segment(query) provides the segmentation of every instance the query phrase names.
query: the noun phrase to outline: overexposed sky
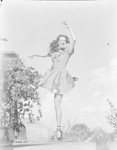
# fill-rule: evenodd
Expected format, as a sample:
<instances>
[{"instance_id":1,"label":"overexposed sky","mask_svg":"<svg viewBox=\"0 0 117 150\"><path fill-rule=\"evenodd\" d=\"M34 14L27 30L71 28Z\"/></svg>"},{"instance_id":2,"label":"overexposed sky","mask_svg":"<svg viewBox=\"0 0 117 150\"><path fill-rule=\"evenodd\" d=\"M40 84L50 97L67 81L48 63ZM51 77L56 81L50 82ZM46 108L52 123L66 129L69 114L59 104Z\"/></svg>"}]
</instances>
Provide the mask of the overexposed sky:
<instances>
[{"instance_id":1,"label":"overexposed sky","mask_svg":"<svg viewBox=\"0 0 117 150\"><path fill-rule=\"evenodd\" d=\"M72 76L78 76L80 79L76 84L75 88L70 92L64 96L62 105L63 109L63 122L68 119L74 119L80 123L85 123L90 126L100 126L110 130L112 129L108 124L105 118L106 113L109 109L106 99L109 98L117 107L117 101L116 103L117 95L117 41L116 43L117 35L117 6L115 1L105 1L107 0L99 1L93 1L85 2L87 1L61 2L50 2L45 1L41 2L37 1L18 1L6 0L0 8L0 37L6 37L8 41L6 42L1 42L1 47L2 51L16 51L23 60L26 65L35 67L40 73L44 74L51 66L51 58L35 58L31 60L27 57L34 54L46 54L49 43L57 37L60 33L70 36L69 31L61 26L61 22L66 21L71 25L73 29L76 36L77 41L75 47L75 53L71 58L66 68ZM43 110L45 119L47 122L48 115L51 115L50 121L48 118L48 122L54 120L53 95L46 91L42 92L42 88L41 90L43 99Z\"/></svg>"}]
</instances>

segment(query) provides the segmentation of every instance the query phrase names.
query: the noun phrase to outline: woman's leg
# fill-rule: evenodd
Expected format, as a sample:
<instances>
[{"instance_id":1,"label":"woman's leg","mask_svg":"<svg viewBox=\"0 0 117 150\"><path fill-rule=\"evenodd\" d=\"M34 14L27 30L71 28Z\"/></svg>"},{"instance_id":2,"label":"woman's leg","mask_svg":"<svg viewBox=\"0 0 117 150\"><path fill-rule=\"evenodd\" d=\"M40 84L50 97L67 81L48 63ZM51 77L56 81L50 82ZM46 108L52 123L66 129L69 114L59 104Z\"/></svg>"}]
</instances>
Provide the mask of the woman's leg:
<instances>
[{"instance_id":1,"label":"woman's leg","mask_svg":"<svg viewBox=\"0 0 117 150\"><path fill-rule=\"evenodd\" d=\"M55 94L54 97L54 102L56 115L57 127L57 138L58 140L62 140L62 135L61 124L62 116L61 103L63 97L62 93L61 95L59 94Z\"/></svg>"},{"instance_id":2,"label":"woman's leg","mask_svg":"<svg viewBox=\"0 0 117 150\"><path fill-rule=\"evenodd\" d=\"M62 115L61 104L61 103L63 96L62 94L55 94L54 96L54 100L55 110L56 116L57 126L61 126Z\"/></svg>"}]
</instances>

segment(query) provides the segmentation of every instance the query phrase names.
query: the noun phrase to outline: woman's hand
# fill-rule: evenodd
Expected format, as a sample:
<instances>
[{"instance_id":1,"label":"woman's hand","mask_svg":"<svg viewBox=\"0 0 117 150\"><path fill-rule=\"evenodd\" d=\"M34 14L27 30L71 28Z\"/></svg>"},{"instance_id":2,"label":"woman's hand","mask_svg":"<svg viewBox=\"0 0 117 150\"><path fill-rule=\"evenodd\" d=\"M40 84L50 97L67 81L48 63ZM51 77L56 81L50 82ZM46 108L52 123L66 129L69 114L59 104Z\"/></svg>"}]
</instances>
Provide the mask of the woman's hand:
<instances>
[{"instance_id":1,"label":"woman's hand","mask_svg":"<svg viewBox=\"0 0 117 150\"><path fill-rule=\"evenodd\" d=\"M67 22L63 22L61 23L65 26L62 27L66 28L70 28L70 27Z\"/></svg>"}]
</instances>

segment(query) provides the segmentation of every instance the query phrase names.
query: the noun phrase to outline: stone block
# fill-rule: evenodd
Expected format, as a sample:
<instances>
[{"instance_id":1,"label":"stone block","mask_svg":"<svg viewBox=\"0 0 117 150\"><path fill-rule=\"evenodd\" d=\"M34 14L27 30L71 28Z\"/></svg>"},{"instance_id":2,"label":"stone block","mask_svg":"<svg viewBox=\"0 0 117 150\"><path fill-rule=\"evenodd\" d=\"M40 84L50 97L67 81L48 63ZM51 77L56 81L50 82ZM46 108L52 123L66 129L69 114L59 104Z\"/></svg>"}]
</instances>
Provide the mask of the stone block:
<instances>
[{"instance_id":1,"label":"stone block","mask_svg":"<svg viewBox=\"0 0 117 150\"><path fill-rule=\"evenodd\" d=\"M25 124L27 133L27 141L49 141L54 139L54 134L53 130L49 128L49 127L44 124L28 123L29 124Z\"/></svg>"}]
</instances>

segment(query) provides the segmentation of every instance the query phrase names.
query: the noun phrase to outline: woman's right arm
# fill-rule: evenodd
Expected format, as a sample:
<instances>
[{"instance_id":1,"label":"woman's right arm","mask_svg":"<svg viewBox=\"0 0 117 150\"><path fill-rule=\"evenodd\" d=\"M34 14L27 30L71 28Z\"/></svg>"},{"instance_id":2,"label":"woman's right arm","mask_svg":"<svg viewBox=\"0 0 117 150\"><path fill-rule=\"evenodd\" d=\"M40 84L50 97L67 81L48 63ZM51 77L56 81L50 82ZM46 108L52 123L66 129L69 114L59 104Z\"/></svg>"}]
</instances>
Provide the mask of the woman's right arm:
<instances>
[{"instance_id":1,"label":"woman's right arm","mask_svg":"<svg viewBox=\"0 0 117 150\"><path fill-rule=\"evenodd\" d=\"M49 57L48 53L47 55L33 55L28 57L31 58L31 59L35 57L39 57L44 58L45 57Z\"/></svg>"},{"instance_id":2,"label":"woman's right arm","mask_svg":"<svg viewBox=\"0 0 117 150\"><path fill-rule=\"evenodd\" d=\"M31 59L35 57L42 57L40 58L50 57L49 50L48 53L45 55L33 55L28 57L31 58Z\"/></svg>"}]
</instances>

